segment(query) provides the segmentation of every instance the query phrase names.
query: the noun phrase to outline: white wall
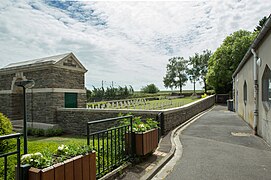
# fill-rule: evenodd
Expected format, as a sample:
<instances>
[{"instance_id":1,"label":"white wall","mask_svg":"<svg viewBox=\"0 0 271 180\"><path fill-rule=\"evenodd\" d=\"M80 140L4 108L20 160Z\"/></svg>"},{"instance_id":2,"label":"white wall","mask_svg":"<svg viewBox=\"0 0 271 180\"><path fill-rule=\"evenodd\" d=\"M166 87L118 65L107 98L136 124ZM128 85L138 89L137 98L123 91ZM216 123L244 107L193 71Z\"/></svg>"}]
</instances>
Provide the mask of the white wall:
<instances>
[{"instance_id":1,"label":"white wall","mask_svg":"<svg viewBox=\"0 0 271 180\"><path fill-rule=\"evenodd\" d=\"M254 105L254 101L253 94L254 90L253 75L253 55L250 58L240 71L236 76L234 80L235 86L235 108L237 113L248 123L253 127ZM271 36L270 32L265 38L256 51L260 59L261 57L262 63L258 69L259 97L258 101L259 107L259 113L258 128L257 133L261 136L271 145L271 108L268 109L264 107L262 100L262 77L267 64L271 70ZM247 84L247 105L244 104L243 93L243 87L245 80Z\"/></svg>"}]
</instances>

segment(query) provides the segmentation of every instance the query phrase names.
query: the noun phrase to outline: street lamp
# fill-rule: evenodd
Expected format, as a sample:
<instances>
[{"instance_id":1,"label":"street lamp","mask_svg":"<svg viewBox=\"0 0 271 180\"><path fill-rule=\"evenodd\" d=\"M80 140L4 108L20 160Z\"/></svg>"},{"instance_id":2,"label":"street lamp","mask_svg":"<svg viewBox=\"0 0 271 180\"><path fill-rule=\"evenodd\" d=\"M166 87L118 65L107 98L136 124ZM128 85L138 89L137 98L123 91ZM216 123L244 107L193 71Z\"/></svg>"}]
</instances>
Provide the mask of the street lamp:
<instances>
[{"instance_id":1,"label":"street lamp","mask_svg":"<svg viewBox=\"0 0 271 180\"><path fill-rule=\"evenodd\" d=\"M19 87L22 87L23 89L23 93L24 109L24 113L23 128L24 144L24 154L27 154L27 119L26 102L26 89L28 88L32 88L34 85L35 84L33 80L21 80L23 81L19 81L15 82L15 85Z\"/></svg>"}]
</instances>

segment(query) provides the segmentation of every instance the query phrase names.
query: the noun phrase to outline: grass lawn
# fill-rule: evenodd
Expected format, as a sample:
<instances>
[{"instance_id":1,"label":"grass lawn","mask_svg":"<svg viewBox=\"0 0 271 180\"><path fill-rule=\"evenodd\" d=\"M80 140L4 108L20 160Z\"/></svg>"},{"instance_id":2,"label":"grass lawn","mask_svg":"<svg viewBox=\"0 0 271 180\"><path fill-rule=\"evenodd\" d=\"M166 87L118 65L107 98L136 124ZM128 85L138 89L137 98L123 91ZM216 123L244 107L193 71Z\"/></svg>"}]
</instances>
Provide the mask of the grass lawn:
<instances>
[{"instance_id":1,"label":"grass lawn","mask_svg":"<svg viewBox=\"0 0 271 180\"><path fill-rule=\"evenodd\" d=\"M63 144L67 145L70 144L86 145L87 142L86 137L75 137L65 136L62 136L58 137L29 137L28 140L28 153L32 153L39 152L46 150L48 150L52 152L56 150L58 146L62 145Z\"/></svg>"}]
</instances>

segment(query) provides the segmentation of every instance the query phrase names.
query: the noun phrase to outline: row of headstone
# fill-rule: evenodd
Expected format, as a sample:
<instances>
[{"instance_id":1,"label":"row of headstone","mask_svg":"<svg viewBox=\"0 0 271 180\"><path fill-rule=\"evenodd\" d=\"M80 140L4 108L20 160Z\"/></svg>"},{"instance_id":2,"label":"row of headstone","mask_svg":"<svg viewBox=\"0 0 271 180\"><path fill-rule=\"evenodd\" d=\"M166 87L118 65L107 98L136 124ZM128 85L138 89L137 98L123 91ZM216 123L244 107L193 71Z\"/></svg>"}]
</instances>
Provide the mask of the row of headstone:
<instances>
[{"instance_id":1,"label":"row of headstone","mask_svg":"<svg viewBox=\"0 0 271 180\"><path fill-rule=\"evenodd\" d=\"M139 99L137 99L118 101L114 101L108 102L105 104L90 104L88 108L95 109L135 109L153 110L158 109L165 109L182 106L182 102L175 102L175 103L171 101L164 102L160 102L152 103L152 104L144 99L146 98L141 99L143 98Z\"/></svg>"},{"instance_id":2,"label":"row of headstone","mask_svg":"<svg viewBox=\"0 0 271 180\"><path fill-rule=\"evenodd\" d=\"M147 103L146 99L144 98L140 98L138 99L134 99L118 101L112 101L108 102L105 104L91 104L87 107L93 109L103 109L107 108L116 109L121 109L133 107L135 108L137 106L142 105L146 105Z\"/></svg>"}]
</instances>

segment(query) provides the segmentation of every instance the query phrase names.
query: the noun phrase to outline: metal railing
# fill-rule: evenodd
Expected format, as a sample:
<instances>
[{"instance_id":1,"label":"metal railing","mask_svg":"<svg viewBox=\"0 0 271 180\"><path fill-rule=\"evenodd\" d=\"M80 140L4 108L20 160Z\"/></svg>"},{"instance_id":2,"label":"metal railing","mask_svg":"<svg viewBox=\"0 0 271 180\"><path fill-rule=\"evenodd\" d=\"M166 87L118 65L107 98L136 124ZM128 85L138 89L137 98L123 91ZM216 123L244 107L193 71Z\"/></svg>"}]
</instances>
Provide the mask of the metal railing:
<instances>
[{"instance_id":1,"label":"metal railing","mask_svg":"<svg viewBox=\"0 0 271 180\"><path fill-rule=\"evenodd\" d=\"M1 136L0 137L0 141L8 140L13 139L17 139L17 141L16 146L17 146L15 151L8 152L4 153L6 152L0 152L0 158L4 158L4 180L7 180L7 174L8 168L7 170L8 163L7 165L8 157L9 156L16 154L17 154L17 167L20 167L20 138L21 134L19 133L15 133L17 134L12 134ZM16 175L16 179L20 179L21 178L21 174L19 168L16 169L18 169Z\"/></svg>"},{"instance_id":2,"label":"metal railing","mask_svg":"<svg viewBox=\"0 0 271 180\"><path fill-rule=\"evenodd\" d=\"M131 136L133 130L132 128L132 123L133 115L128 115L130 116L125 116L121 117L104 119L90 122L87 123L87 144L92 146L96 151L97 161L96 166L97 168L96 177L100 177L107 173L116 168L124 162L133 155L134 149L134 141L132 140L133 136ZM128 119L129 123L97 132L90 133L90 127L96 124L106 123L111 122L116 122L124 119Z\"/></svg>"}]
</instances>

